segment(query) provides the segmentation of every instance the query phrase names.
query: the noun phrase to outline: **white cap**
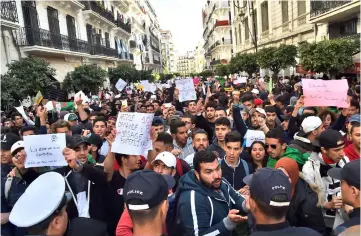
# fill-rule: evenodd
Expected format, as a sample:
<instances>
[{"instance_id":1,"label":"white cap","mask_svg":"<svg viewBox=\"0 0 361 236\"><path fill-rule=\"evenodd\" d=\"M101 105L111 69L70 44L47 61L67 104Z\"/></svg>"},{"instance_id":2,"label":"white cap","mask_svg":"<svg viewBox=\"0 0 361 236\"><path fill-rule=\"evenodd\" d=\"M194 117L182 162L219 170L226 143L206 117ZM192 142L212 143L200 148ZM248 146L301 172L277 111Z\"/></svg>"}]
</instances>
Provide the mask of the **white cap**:
<instances>
[{"instance_id":1,"label":"white cap","mask_svg":"<svg viewBox=\"0 0 361 236\"><path fill-rule=\"evenodd\" d=\"M73 121L78 120L78 118L76 114L74 113L69 113L65 115L64 118L65 121Z\"/></svg>"},{"instance_id":2,"label":"white cap","mask_svg":"<svg viewBox=\"0 0 361 236\"><path fill-rule=\"evenodd\" d=\"M258 112L265 116L266 116L266 113L264 109L260 108L252 108L249 113L251 116L254 112Z\"/></svg>"},{"instance_id":3,"label":"white cap","mask_svg":"<svg viewBox=\"0 0 361 236\"><path fill-rule=\"evenodd\" d=\"M254 90L253 88L251 92L258 95L259 94L259 90L254 88Z\"/></svg>"},{"instance_id":4,"label":"white cap","mask_svg":"<svg viewBox=\"0 0 361 236\"><path fill-rule=\"evenodd\" d=\"M302 129L305 133L309 133L309 132L313 131L318 128L322 125L322 121L319 117L315 116L309 116L304 119L301 125Z\"/></svg>"},{"instance_id":5,"label":"white cap","mask_svg":"<svg viewBox=\"0 0 361 236\"><path fill-rule=\"evenodd\" d=\"M65 194L65 184L64 177L58 173L54 172L49 172L41 175L31 183L15 204L11 212L9 217L9 221L13 224L18 227L30 227L35 225L43 221L52 215L55 211L60 210L59 207L62 207L62 202L64 205L71 199L71 195Z\"/></svg>"},{"instance_id":6,"label":"white cap","mask_svg":"<svg viewBox=\"0 0 361 236\"><path fill-rule=\"evenodd\" d=\"M24 148L24 141L18 141L12 145L11 148L11 154L15 151L20 148Z\"/></svg>"},{"instance_id":7,"label":"white cap","mask_svg":"<svg viewBox=\"0 0 361 236\"><path fill-rule=\"evenodd\" d=\"M176 166L176 157L170 152L165 152L167 151L159 153L153 161L152 163L153 163L158 160L162 161L167 167L171 167L175 168Z\"/></svg>"}]
</instances>

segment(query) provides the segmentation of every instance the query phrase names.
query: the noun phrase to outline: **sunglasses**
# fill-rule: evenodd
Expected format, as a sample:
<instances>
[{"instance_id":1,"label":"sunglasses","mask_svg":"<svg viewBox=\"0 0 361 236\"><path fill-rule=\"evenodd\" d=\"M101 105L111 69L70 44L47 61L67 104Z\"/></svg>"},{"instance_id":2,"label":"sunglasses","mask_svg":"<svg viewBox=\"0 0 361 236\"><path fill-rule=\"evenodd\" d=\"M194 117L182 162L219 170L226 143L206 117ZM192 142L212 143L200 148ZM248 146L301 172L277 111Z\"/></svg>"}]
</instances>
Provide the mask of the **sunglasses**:
<instances>
[{"instance_id":1,"label":"sunglasses","mask_svg":"<svg viewBox=\"0 0 361 236\"><path fill-rule=\"evenodd\" d=\"M268 145L270 144L265 144L266 151L270 146L272 149L276 149L277 147L278 146L274 144Z\"/></svg>"}]
</instances>

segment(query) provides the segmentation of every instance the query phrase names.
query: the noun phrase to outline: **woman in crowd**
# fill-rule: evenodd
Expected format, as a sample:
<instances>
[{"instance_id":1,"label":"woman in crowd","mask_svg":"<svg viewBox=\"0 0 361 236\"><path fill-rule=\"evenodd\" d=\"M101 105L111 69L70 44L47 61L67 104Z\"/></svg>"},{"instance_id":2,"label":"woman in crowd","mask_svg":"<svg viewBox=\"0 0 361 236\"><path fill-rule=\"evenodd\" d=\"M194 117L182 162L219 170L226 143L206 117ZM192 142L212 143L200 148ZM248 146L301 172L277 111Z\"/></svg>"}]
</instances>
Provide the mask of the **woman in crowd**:
<instances>
[{"instance_id":1,"label":"woman in crowd","mask_svg":"<svg viewBox=\"0 0 361 236\"><path fill-rule=\"evenodd\" d=\"M290 158L285 157L277 161L275 168L282 170L286 176L288 176L292 186L292 197L291 202L289 206L286 218L291 226L300 227L307 227L319 232L320 234L325 235L326 229L323 217L321 205L321 190L318 189L317 186L310 184L304 180L302 173L299 172L298 166L296 161Z\"/></svg>"},{"instance_id":2,"label":"woman in crowd","mask_svg":"<svg viewBox=\"0 0 361 236\"><path fill-rule=\"evenodd\" d=\"M327 129L335 122L336 118L336 117L335 113L332 112L328 110L326 110L324 111L319 114L319 118L322 120L324 128Z\"/></svg>"},{"instance_id":3,"label":"woman in crowd","mask_svg":"<svg viewBox=\"0 0 361 236\"><path fill-rule=\"evenodd\" d=\"M266 155L265 145L263 142L259 141L254 141L248 150L248 152L251 158L249 161L250 162L252 167L257 171L257 170L266 166L268 158L268 155Z\"/></svg>"}]
</instances>

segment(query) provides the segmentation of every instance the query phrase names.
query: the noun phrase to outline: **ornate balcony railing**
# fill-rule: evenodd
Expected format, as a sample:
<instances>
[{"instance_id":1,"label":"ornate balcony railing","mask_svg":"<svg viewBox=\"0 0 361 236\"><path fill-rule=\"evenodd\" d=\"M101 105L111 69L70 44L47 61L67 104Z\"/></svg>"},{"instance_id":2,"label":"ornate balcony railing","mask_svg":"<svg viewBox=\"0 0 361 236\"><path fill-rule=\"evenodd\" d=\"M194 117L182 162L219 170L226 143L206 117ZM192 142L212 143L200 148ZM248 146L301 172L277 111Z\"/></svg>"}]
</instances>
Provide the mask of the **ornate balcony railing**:
<instances>
[{"instance_id":1,"label":"ornate balcony railing","mask_svg":"<svg viewBox=\"0 0 361 236\"><path fill-rule=\"evenodd\" d=\"M88 42L86 41L74 38L69 38L68 36L60 34L52 34L49 30L29 28L24 27L19 29L19 46L41 46L46 47L63 50L79 52L85 53L89 53Z\"/></svg>"},{"instance_id":2,"label":"ornate balcony railing","mask_svg":"<svg viewBox=\"0 0 361 236\"><path fill-rule=\"evenodd\" d=\"M1 3L1 19L9 21L16 23L20 23L19 22L17 11L16 1L7 1L2 0Z\"/></svg>"},{"instance_id":3,"label":"ornate balcony railing","mask_svg":"<svg viewBox=\"0 0 361 236\"><path fill-rule=\"evenodd\" d=\"M310 5L311 3L310 12L310 17L312 18L327 12L333 9L341 6L351 2L352 0L333 1L329 1L311 0Z\"/></svg>"},{"instance_id":4,"label":"ornate balcony railing","mask_svg":"<svg viewBox=\"0 0 361 236\"><path fill-rule=\"evenodd\" d=\"M110 11L106 9L105 8L101 3L102 2L94 1L82 1L82 2L85 6L86 7L82 10L91 10L97 13L101 16L113 23L115 23L115 19L114 14Z\"/></svg>"},{"instance_id":5,"label":"ornate balcony railing","mask_svg":"<svg viewBox=\"0 0 361 236\"><path fill-rule=\"evenodd\" d=\"M129 33L131 33L131 25L128 21L128 23L123 23L125 22L121 19L119 17L116 21L116 23L117 27L118 27L124 30Z\"/></svg>"}]
</instances>

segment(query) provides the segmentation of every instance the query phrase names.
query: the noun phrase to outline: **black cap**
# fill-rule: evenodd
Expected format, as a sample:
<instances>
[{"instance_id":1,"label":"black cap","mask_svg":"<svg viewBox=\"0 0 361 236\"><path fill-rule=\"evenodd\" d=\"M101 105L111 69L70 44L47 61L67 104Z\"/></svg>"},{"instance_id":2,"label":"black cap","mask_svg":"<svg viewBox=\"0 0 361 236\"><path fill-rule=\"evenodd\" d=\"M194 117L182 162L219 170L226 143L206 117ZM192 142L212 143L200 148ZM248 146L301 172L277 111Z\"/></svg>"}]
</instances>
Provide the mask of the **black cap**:
<instances>
[{"instance_id":1,"label":"black cap","mask_svg":"<svg viewBox=\"0 0 361 236\"><path fill-rule=\"evenodd\" d=\"M93 133L91 133L87 140L89 144L93 144L93 145L97 146L98 150L102 147L103 143L103 139L98 135Z\"/></svg>"},{"instance_id":2,"label":"black cap","mask_svg":"<svg viewBox=\"0 0 361 236\"><path fill-rule=\"evenodd\" d=\"M13 133L9 132L10 133L6 133L2 135L1 136L1 150L11 150L12 145L21 139L20 138L18 135L17 135Z\"/></svg>"},{"instance_id":3,"label":"black cap","mask_svg":"<svg viewBox=\"0 0 361 236\"><path fill-rule=\"evenodd\" d=\"M153 208L159 205L163 201L167 199L168 195L170 189L174 187L175 183L174 178L169 175L162 175L150 170L141 170L133 173L127 178L124 188L124 199L126 203L129 210L144 210Z\"/></svg>"},{"instance_id":4,"label":"black cap","mask_svg":"<svg viewBox=\"0 0 361 236\"><path fill-rule=\"evenodd\" d=\"M87 144L89 144L88 139L85 137L81 135L73 135L72 138L71 144L71 148L73 149L79 146L84 143Z\"/></svg>"},{"instance_id":5,"label":"black cap","mask_svg":"<svg viewBox=\"0 0 361 236\"><path fill-rule=\"evenodd\" d=\"M262 201L266 204L272 206L278 207L283 206L288 206L290 203L292 195L292 187L288 178L281 170L269 168L263 168L253 174L247 176L242 180L245 184L249 185L251 193L252 193L252 197L258 199ZM287 195L287 200L282 202L272 200L273 196L279 194L283 194Z\"/></svg>"},{"instance_id":6,"label":"black cap","mask_svg":"<svg viewBox=\"0 0 361 236\"><path fill-rule=\"evenodd\" d=\"M327 129L321 133L318 139L312 142L315 146L322 147L327 148L325 149L333 148L342 147L340 146L344 145L344 140L342 134L338 131L330 129ZM339 141L342 141L342 143L339 143Z\"/></svg>"},{"instance_id":7,"label":"black cap","mask_svg":"<svg viewBox=\"0 0 361 236\"><path fill-rule=\"evenodd\" d=\"M333 168L328 171L327 174L331 177L335 179L342 180L346 181L348 185L356 187L358 189L360 189L360 159L358 159L345 164L346 165L342 168Z\"/></svg>"}]
</instances>

